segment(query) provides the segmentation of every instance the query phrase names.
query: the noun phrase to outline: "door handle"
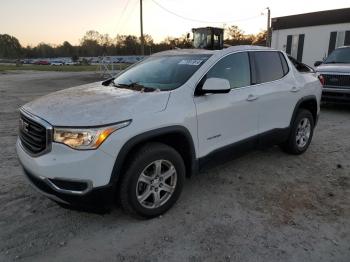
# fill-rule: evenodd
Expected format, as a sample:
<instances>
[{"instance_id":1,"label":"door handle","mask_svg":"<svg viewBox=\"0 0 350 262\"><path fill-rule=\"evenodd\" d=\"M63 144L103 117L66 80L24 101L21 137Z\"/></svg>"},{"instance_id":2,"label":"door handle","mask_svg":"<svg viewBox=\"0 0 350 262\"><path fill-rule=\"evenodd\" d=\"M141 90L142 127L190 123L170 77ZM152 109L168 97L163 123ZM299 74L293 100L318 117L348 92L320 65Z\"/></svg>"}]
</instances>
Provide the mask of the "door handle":
<instances>
[{"instance_id":1,"label":"door handle","mask_svg":"<svg viewBox=\"0 0 350 262\"><path fill-rule=\"evenodd\" d=\"M258 99L258 97L254 95L250 94L249 94L246 100L249 101L254 101Z\"/></svg>"},{"instance_id":2,"label":"door handle","mask_svg":"<svg viewBox=\"0 0 350 262\"><path fill-rule=\"evenodd\" d=\"M295 87L292 87L290 91L293 92L297 92L301 89L300 88L293 86Z\"/></svg>"}]
</instances>

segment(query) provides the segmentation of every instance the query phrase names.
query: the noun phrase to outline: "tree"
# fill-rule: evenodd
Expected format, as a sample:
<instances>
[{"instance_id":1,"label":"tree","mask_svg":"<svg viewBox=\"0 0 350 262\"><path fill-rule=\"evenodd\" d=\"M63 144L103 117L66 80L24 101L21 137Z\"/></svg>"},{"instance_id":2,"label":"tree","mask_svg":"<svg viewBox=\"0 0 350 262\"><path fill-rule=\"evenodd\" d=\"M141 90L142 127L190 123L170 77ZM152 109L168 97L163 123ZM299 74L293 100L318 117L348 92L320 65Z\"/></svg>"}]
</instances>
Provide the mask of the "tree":
<instances>
[{"instance_id":1,"label":"tree","mask_svg":"<svg viewBox=\"0 0 350 262\"><path fill-rule=\"evenodd\" d=\"M181 48L188 48L192 47L192 42L191 40L187 38L187 35L183 35L180 37L176 38L170 37L166 37L162 43L163 44L164 44L172 49L176 48L174 47Z\"/></svg>"},{"instance_id":2,"label":"tree","mask_svg":"<svg viewBox=\"0 0 350 262\"><path fill-rule=\"evenodd\" d=\"M233 25L228 28L226 33L227 37L224 41L226 43L224 44L233 45L252 45L255 38L255 35L249 34L251 35L246 35L243 30L242 30L237 26Z\"/></svg>"},{"instance_id":3,"label":"tree","mask_svg":"<svg viewBox=\"0 0 350 262\"><path fill-rule=\"evenodd\" d=\"M255 36L253 43L255 45L266 46L267 34L267 30L264 30L262 31L256 35Z\"/></svg>"},{"instance_id":4,"label":"tree","mask_svg":"<svg viewBox=\"0 0 350 262\"><path fill-rule=\"evenodd\" d=\"M55 57L55 49L49 44L44 43L40 43L34 48L34 52L35 52L37 57L48 58Z\"/></svg>"},{"instance_id":5,"label":"tree","mask_svg":"<svg viewBox=\"0 0 350 262\"><path fill-rule=\"evenodd\" d=\"M90 31L87 31L81 40L81 44L85 41L89 40L96 41L98 43L100 43L102 35L101 37L101 35L98 31L92 30L88 30Z\"/></svg>"},{"instance_id":6,"label":"tree","mask_svg":"<svg viewBox=\"0 0 350 262\"><path fill-rule=\"evenodd\" d=\"M124 41L124 47L127 55L128 54L135 55L140 54L140 50L141 46L138 37L131 35L127 35Z\"/></svg>"},{"instance_id":7,"label":"tree","mask_svg":"<svg viewBox=\"0 0 350 262\"><path fill-rule=\"evenodd\" d=\"M240 30L238 26L233 25L231 26L227 29L228 40L229 39L230 40L236 40L238 41L243 39L244 37L244 31Z\"/></svg>"},{"instance_id":8,"label":"tree","mask_svg":"<svg viewBox=\"0 0 350 262\"><path fill-rule=\"evenodd\" d=\"M17 38L14 37L7 34L0 34L0 57L3 58L19 58L22 52L22 48Z\"/></svg>"},{"instance_id":9,"label":"tree","mask_svg":"<svg viewBox=\"0 0 350 262\"><path fill-rule=\"evenodd\" d=\"M63 42L62 46L61 46L63 54L65 55L63 56L73 56L74 54L74 48L68 41L64 41L66 42Z\"/></svg>"},{"instance_id":10,"label":"tree","mask_svg":"<svg viewBox=\"0 0 350 262\"><path fill-rule=\"evenodd\" d=\"M102 49L100 45L98 44L97 40L92 40L86 39L81 43L80 50L80 55L85 56L98 56L102 55Z\"/></svg>"},{"instance_id":11,"label":"tree","mask_svg":"<svg viewBox=\"0 0 350 262\"><path fill-rule=\"evenodd\" d=\"M64 41L61 45L53 46L42 42L35 47L28 46L23 49L17 39L8 35L0 35L0 57L9 58L18 58L22 55L27 58L50 57L72 57L75 61L79 56L124 55L140 55L140 38L133 35L118 35L113 39L107 34L101 34L94 30L88 30L80 41L80 45L76 46L71 45L68 41ZM151 35L144 34L146 53L153 53L176 48L192 48L192 40L188 38L185 34L179 37L168 37L159 43L155 43ZM226 35L225 44L234 45L250 44L259 45L266 45L266 31L262 31L255 35L246 35L238 26L232 25L226 31Z\"/></svg>"}]
</instances>

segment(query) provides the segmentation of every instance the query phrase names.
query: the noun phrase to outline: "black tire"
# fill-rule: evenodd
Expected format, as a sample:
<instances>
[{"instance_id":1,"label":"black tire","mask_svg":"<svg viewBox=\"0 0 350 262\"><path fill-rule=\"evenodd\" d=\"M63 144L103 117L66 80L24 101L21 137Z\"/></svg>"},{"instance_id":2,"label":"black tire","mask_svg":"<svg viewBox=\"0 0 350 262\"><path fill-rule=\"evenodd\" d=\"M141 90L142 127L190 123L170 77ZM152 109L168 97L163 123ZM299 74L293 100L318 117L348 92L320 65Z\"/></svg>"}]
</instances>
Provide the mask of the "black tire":
<instances>
[{"instance_id":1,"label":"black tire","mask_svg":"<svg viewBox=\"0 0 350 262\"><path fill-rule=\"evenodd\" d=\"M291 131L289 137L285 144L284 144L280 147L286 152L290 154L298 155L304 153L308 148L311 142L313 136L314 126L314 121L313 116L310 111L309 111L305 109L300 109L297 113L297 115L293 123L292 122ZM298 129L299 125L303 119L308 119L308 120L310 124L310 134L308 139L305 145L302 146L298 145L297 140Z\"/></svg>"},{"instance_id":2,"label":"black tire","mask_svg":"<svg viewBox=\"0 0 350 262\"><path fill-rule=\"evenodd\" d=\"M125 172L120 182L119 191L119 200L122 207L126 212L136 217L151 218L161 215L173 206L181 194L185 178L185 167L183 159L177 151L171 147L161 143L152 142L141 147L136 153L132 155L128 164ZM157 160L165 161L172 164L176 171L176 184L174 185L174 189L168 200L159 207L146 208L139 201L137 197L138 184L139 178L144 169ZM153 193L151 197L154 197Z\"/></svg>"}]
</instances>

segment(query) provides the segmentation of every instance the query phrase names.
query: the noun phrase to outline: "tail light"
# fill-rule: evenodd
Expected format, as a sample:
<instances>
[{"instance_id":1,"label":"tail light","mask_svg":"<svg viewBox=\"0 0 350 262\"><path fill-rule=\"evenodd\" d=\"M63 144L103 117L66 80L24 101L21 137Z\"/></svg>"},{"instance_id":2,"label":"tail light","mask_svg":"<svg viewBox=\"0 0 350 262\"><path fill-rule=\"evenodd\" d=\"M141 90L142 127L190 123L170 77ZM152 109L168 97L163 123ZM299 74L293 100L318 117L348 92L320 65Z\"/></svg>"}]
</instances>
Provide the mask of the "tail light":
<instances>
[{"instance_id":1,"label":"tail light","mask_svg":"<svg viewBox=\"0 0 350 262\"><path fill-rule=\"evenodd\" d=\"M324 79L323 75L319 75L318 78L320 82L322 85L323 87L325 84L325 77Z\"/></svg>"}]
</instances>

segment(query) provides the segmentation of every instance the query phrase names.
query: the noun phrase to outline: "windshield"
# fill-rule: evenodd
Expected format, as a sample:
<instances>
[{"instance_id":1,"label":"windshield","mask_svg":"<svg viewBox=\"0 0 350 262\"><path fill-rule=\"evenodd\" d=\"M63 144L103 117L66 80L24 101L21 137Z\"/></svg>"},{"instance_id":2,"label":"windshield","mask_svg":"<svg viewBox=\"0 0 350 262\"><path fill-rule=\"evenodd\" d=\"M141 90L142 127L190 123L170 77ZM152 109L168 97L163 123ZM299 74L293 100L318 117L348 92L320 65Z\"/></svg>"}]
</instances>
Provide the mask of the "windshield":
<instances>
[{"instance_id":1,"label":"windshield","mask_svg":"<svg viewBox=\"0 0 350 262\"><path fill-rule=\"evenodd\" d=\"M185 83L204 63L211 55L177 55L175 56L156 56L150 57L138 64L132 67L120 75L113 81L116 86L131 86L136 85L148 88L163 90L171 90L179 87Z\"/></svg>"},{"instance_id":2,"label":"windshield","mask_svg":"<svg viewBox=\"0 0 350 262\"><path fill-rule=\"evenodd\" d=\"M350 63L350 47L346 47L348 48L340 48L333 51L327 58L324 62L325 64L332 63Z\"/></svg>"}]
</instances>

